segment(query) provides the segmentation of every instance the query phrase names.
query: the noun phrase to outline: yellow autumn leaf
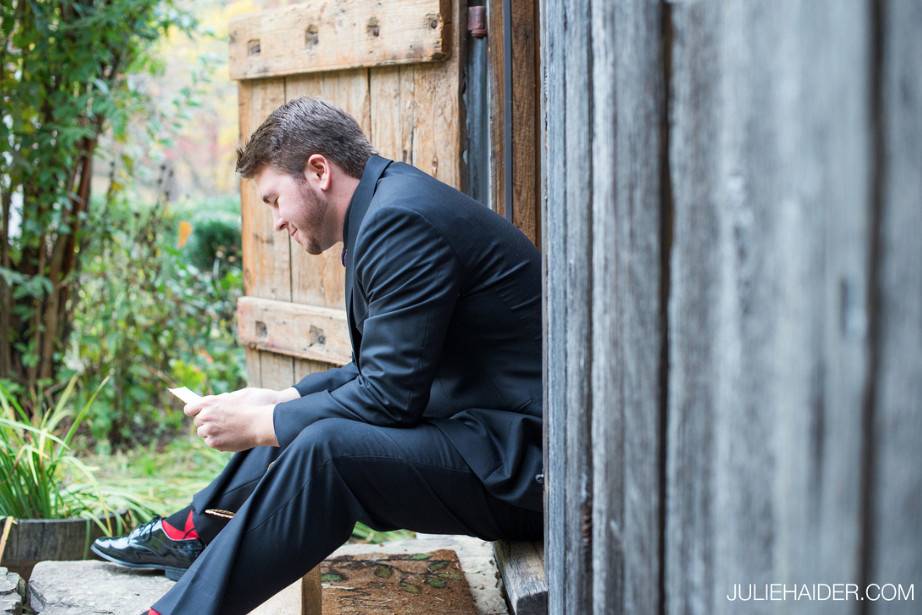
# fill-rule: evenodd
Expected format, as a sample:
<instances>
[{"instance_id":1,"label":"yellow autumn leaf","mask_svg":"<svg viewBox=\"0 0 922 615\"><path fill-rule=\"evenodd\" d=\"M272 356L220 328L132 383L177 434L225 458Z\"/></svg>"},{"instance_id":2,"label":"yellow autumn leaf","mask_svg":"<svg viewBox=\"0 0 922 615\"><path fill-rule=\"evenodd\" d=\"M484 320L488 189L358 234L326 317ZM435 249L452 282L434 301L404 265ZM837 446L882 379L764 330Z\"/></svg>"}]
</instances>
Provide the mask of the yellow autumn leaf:
<instances>
[{"instance_id":1,"label":"yellow autumn leaf","mask_svg":"<svg viewBox=\"0 0 922 615\"><path fill-rule=\"evenodd\" d=\"M182 248L187 242L191 234L193 229L192 225L189 221L183 220L179 224L178 243L178 247Z\"/></svg>"}]
</instances>

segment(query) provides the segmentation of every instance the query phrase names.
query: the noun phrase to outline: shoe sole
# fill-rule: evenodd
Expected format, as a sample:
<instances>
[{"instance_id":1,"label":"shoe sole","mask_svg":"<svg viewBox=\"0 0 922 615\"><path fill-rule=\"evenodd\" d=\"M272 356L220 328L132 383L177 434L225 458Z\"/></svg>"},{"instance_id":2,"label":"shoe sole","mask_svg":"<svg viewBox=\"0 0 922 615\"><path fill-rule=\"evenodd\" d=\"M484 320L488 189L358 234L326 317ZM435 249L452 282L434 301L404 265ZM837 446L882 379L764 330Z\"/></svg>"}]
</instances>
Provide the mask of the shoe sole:
<instances>
[{"instance_id":1,"label":"shoe sole","mask_svg":"<svg viewBox=\"0 0 922 615\"><path fill-rule=\"evenodd\" d=\"M91 545L90 550L97 556L109 562L124 568L135 570L145 570L162 571L169 580L178 581L188 569L154 564L142 564L122 561L97 549L95 545Z\"/></svg>"}]
</instances>

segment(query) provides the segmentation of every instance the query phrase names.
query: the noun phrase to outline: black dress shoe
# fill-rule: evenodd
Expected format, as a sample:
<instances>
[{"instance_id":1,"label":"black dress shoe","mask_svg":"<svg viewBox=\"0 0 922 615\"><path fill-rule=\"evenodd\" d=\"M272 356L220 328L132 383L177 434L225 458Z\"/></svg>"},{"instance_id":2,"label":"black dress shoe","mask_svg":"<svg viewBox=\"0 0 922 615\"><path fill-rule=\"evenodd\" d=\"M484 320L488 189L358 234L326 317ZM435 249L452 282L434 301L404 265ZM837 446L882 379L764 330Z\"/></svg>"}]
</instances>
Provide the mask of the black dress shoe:
<instances>
[{"instance_id":1,"label":"black dress shoe","mask_svg":"<svg viewBox=\"0 0 922 615\"><path fill-rule=\"evenodd\" d=\"M110 538L106 537L96 539L91 546L91 551L103 559L124 567L141 570L163 570L167 578L175 581L179 579L205 547L204 543L197 538L174 540L168 537L162 527L162 518L156 517L150 521L136 528L127 536Z\"/></svg>"}]
</instances>

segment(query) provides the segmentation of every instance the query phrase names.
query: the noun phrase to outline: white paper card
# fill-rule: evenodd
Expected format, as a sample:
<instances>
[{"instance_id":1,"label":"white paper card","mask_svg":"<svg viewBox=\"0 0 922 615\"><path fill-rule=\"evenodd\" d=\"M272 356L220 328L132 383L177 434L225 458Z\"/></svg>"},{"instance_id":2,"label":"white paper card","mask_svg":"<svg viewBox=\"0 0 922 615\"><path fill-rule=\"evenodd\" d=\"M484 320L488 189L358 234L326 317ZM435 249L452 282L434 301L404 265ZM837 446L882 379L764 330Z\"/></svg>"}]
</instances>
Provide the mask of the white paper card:
<instances>
[{"instance_id":1,"label":"white paper card","mask_svg":"<svg viewBox=\"0 0 922 615\"><path fill-rule=\"evenodd\" d=\"M197 400L202 397L185 387L180 387L178 388L171 388L167 390L174 395L184 402L187 403Z\"/></svg>"}]
</instances>

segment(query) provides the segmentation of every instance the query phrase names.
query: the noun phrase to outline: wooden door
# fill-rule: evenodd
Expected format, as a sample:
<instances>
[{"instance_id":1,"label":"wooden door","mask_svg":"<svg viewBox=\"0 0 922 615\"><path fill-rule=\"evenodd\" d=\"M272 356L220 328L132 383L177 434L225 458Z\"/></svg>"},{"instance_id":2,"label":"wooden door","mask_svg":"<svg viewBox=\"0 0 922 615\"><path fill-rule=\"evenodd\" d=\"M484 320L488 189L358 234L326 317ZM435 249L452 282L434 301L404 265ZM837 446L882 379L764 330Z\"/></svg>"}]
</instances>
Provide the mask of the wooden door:
<instances>
[{"instance_id":1,"label":"wooden door","mask_svg":"<svg viewBox=\"0 0 922 615\"><path fill-rule=\"evenodd\" d=\"M468 3L464 0L313 0L240 18L231 23L230 74L238 82L240 145L277 106L300 96L318 97L336 104L352 114L381 156L410 163L449 185L465 190L465 155L469 142L464 78L472 68L468 45ZM309 373L349 362L351 354L344 307L344 275L340 245L317 257L308 254L284 232L274 232L270 210L258 200L252 180L241 180L243 232L244 295L238 303L238 333L245 350L249 385L286 389ZM499 38L504 24L499 0L493 4L489 24L498 34L478 45L488 45L486 73L491 84L485 106L470 112L483 113L490 126L491 137L484 152L492 179L484 203L511 220L538 245L540 241L537 169L538 152L536 10L531 0L514 0L511 4L516 26L511 37ZM319 576L317 568L303 582L302 612L319 613Z\"/></svg>"},{"instance_id":2,"label":"wooden door","mask_svg":"<svg viewBox=\"0 0 922 615\"><path fill-rule=\"evenodd\" d=\"M352 114L382 156L407 162L456 187L461 173L460 31L454 17L460 13L459 0L383 0L379 2L314 0L239 18L231 24L230 76L239 81L239 125L242 144L275 107L300 96L314 96L333 102ZM287 388L309 373L350 361L351 355L344 309L344 271L341 261L341 244L319 256L309 255L285 233L273 231L271 212L256 198L254 181L241 181L243 224L244 296L238 304L238 329L241 342L245 345L249 384L275 388Z\"/></svg>"}]
</instances>

